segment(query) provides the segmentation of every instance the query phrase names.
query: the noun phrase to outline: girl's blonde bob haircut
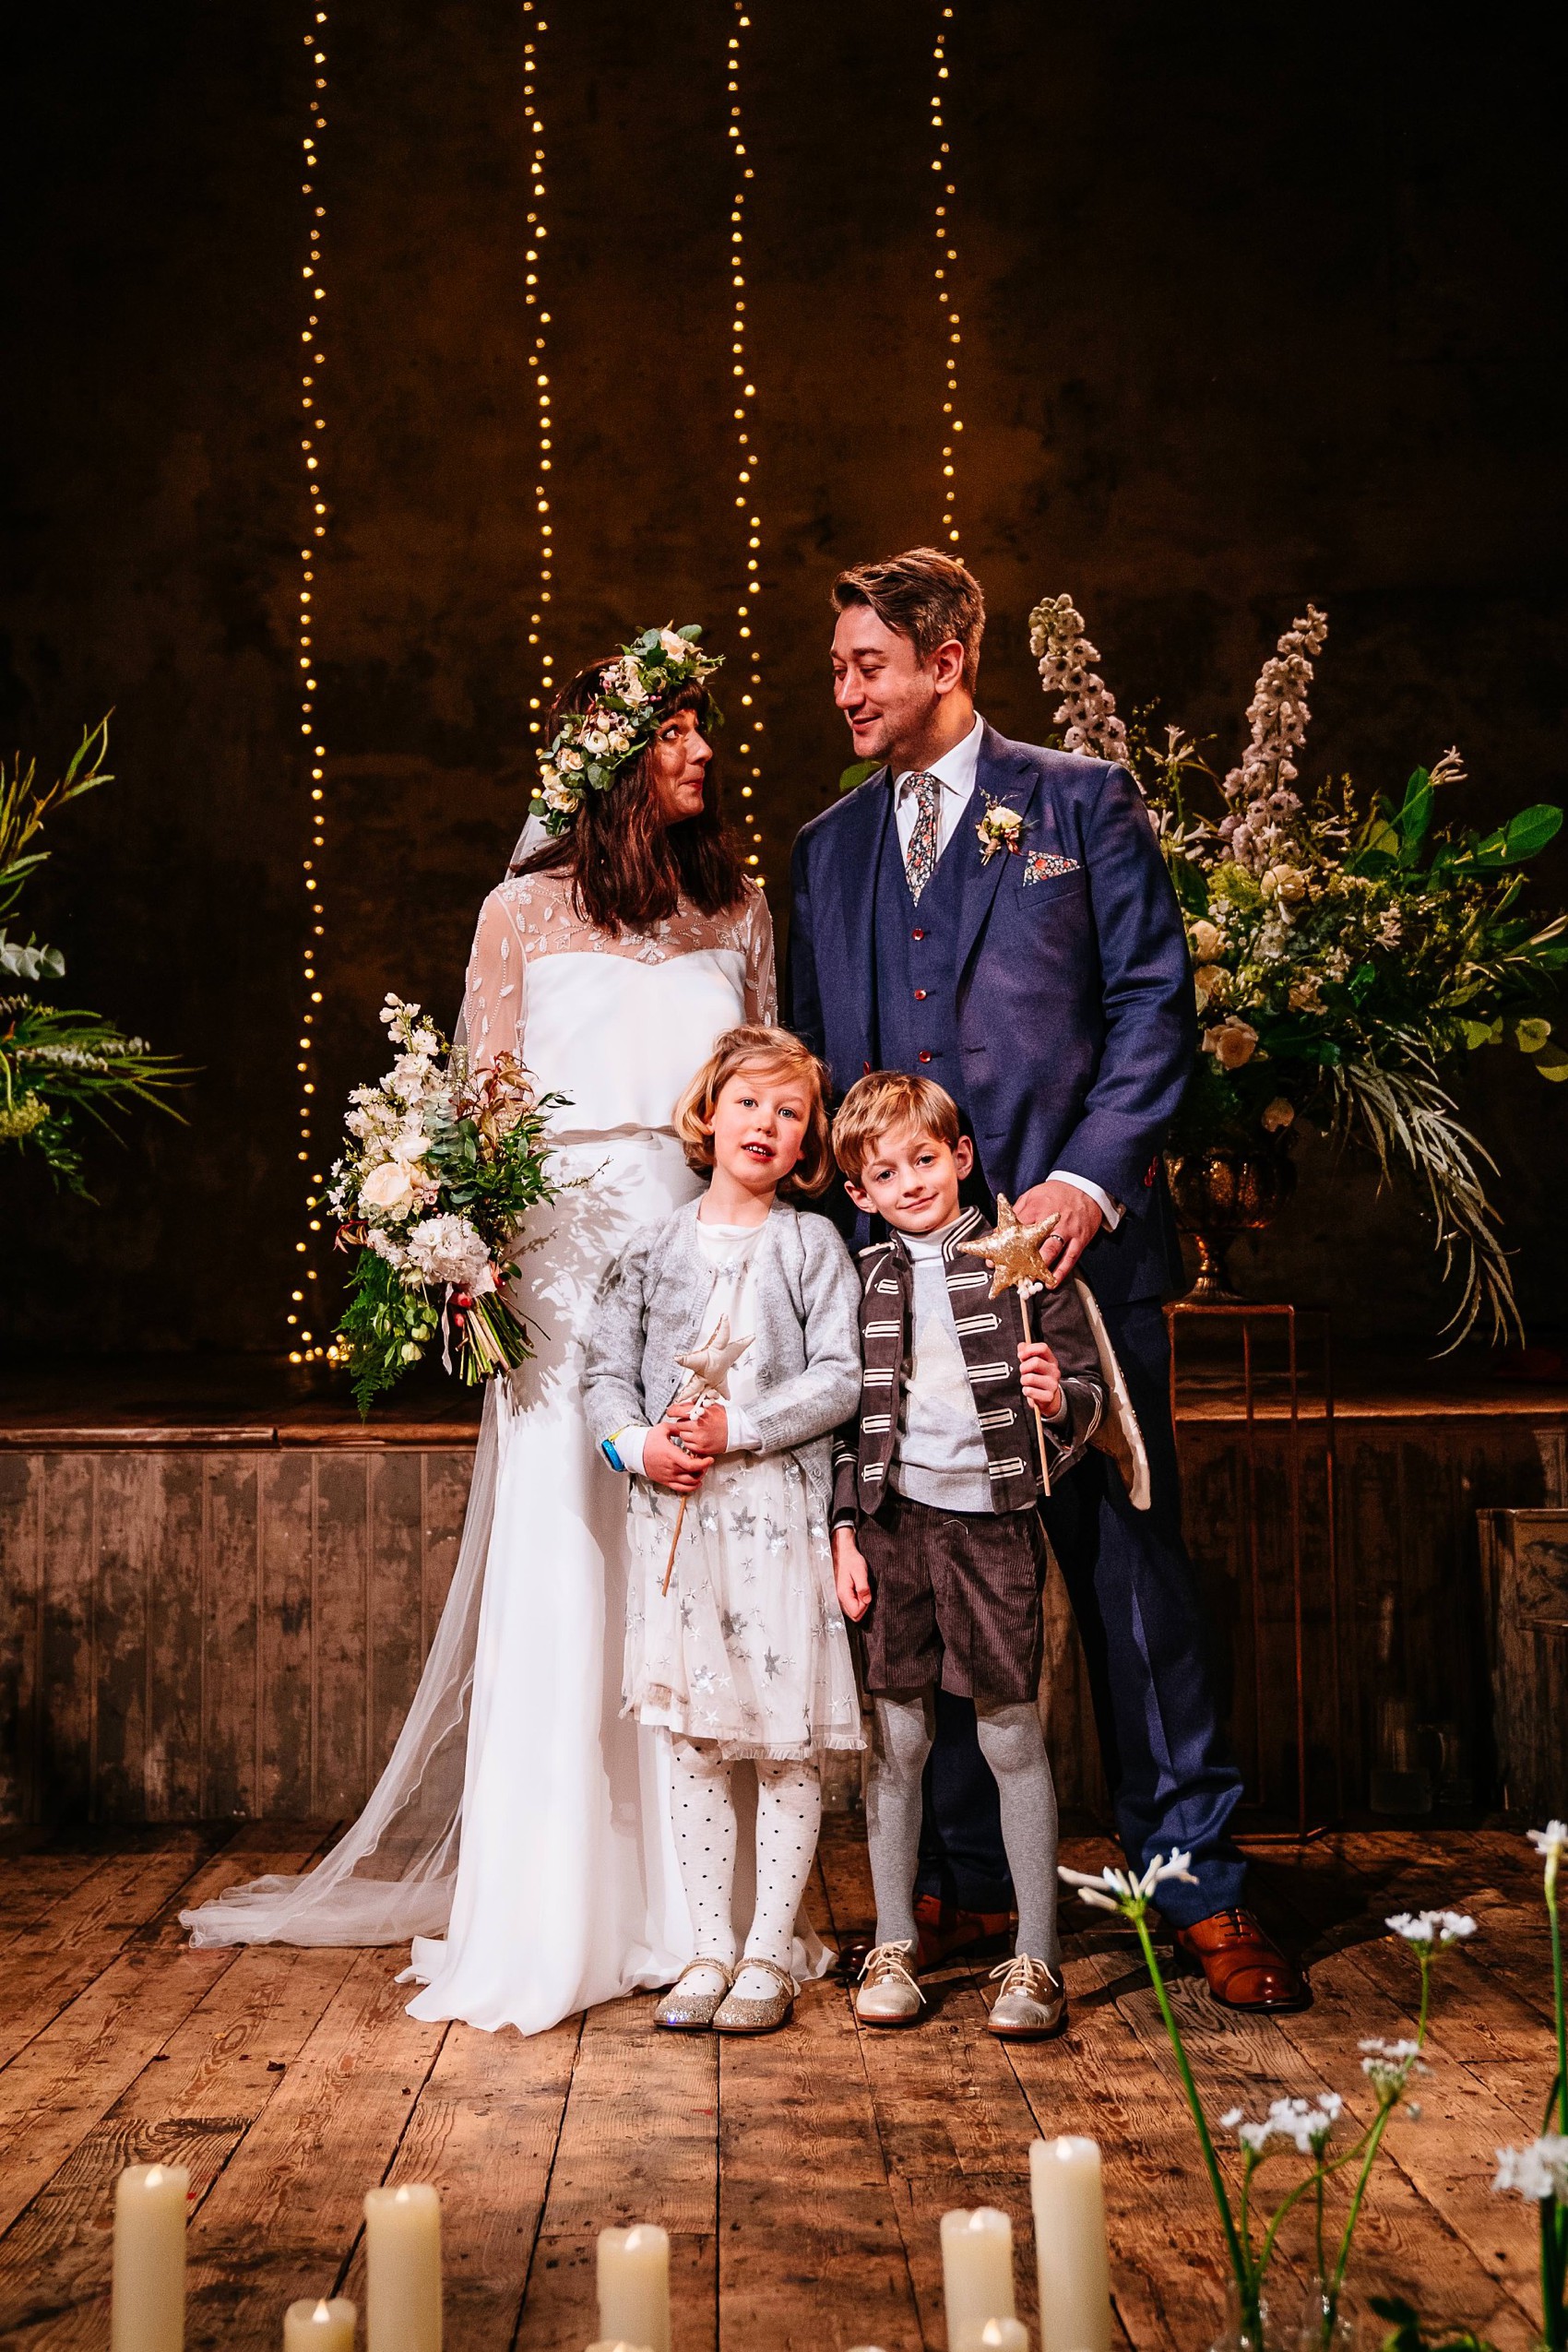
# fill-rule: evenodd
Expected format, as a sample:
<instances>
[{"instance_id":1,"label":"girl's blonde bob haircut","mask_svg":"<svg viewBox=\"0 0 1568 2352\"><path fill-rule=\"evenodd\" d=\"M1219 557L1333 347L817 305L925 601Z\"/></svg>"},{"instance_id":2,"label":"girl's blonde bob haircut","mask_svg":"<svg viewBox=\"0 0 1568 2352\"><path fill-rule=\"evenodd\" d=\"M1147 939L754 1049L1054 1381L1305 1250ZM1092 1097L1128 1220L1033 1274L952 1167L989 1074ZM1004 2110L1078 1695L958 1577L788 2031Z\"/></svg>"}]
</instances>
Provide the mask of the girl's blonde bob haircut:
<instances>
[{"instance_id":1,"label":"girl's blonde bob haircut","mask_svg":"<svg viewBox=\"0 0 1568 2352\"><path fill-rule=\"evenodd\" d=\"M702 1173L715 1167L712 1125L717 1098L730 1079L747 1066L767 1074L785 1073L804 1086L809 1102L806 1133L795 1168L778 1188L782 1194L814 1198L826 1190L835 1172L825 1098L826 1072L822 1063L797 1038L782 1028L757 1023L738 1027L721 1034L678 1103L674 1122L689 1167Z\"/></svg>"}]
</instances>

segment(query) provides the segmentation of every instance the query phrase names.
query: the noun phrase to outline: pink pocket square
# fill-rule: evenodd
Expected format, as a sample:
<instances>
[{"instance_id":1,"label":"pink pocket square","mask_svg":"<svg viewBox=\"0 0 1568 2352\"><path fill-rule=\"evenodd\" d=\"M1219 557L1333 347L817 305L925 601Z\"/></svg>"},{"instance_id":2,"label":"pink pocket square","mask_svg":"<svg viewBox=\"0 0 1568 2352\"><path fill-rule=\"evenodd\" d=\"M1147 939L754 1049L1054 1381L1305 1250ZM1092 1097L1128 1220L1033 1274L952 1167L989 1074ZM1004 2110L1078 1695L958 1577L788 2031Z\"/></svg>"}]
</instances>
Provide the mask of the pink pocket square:
<instances>
[{"instance_id":1,"label":"pink pocket square","mask_svg":"<svg viewBox=\"0 0 1568 2352\"><path fill-rule=\"evenodd\" d=\"M1026 887L1079 870L1079 861L1057 853L1035 852L1026 856L1023 882Z\"/></svg>"}]
</instances>

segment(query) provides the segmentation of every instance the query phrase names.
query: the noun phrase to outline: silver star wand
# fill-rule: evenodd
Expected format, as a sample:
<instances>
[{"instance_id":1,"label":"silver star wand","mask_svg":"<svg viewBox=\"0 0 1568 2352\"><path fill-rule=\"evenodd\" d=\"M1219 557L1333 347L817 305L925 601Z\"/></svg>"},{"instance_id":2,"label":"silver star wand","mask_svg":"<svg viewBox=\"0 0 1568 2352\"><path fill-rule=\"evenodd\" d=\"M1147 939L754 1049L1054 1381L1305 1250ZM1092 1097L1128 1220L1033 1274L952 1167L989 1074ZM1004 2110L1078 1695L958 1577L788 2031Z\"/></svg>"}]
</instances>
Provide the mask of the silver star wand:
<instances>
[{"instance_id":1,"label":"silver star wand","mask_svg":"<svg viewBox=\"0 0 1568 2352\"><path fill-rule=\"evenodd\" d=\"M1012 1288L1017 1291L1026 1339L1033 1339L1028 1301L1039 1288L1057 1288L1057 1278L1039 1255L1039 1243L1051 1235L1061 1219L1057 1214L1031 1225L1022 1221L1005 1195L997 1194L998 1224L992 1234L957 1244L959 1251L980 1259L992 1269L991 1299ZM1051 1492L1043 1425L1038 1407L1031 1406L1038 1439L1042 1495L1049 1496Z\"/></svg>"},{"instance_id":2,"label":"silver star wand","mask_svg":"<svg viewBox=\"0 0 1568 2352\"><path fill-rule=\"evenodd\" d=\"M692 1375L671 1399L671 1407L685 1404L703 1407L711 1402L729 1401L728 1374L754 1341L751 1336L731 1342L728 1314L721 1314L707 1340L687 1353L677 1353L675 1362ZM660 1596L668 1595L689 1495L682 1494Z\"/></svg>"}]
</instances>

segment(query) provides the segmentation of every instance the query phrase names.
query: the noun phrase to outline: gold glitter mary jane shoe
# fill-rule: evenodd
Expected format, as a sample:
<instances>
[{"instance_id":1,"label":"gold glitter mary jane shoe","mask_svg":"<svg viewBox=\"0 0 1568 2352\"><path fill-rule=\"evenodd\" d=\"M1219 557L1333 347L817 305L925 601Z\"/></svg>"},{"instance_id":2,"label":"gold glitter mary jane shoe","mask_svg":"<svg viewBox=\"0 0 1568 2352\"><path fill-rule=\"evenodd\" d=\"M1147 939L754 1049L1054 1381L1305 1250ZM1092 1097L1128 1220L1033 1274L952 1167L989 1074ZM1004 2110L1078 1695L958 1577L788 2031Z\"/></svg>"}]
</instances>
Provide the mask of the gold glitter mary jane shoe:
<instances>
[{"instance_id":1,"label":"gold glitter mary jane shoe","mask_svg":"<svg viewBox=\"0 0 1568 2352\"><path fill-rule=\"evenodd\" d=\"M739 2035L758 2035L775 2030L789 2020L798 1988L791 1975L770 1962L755 1958L743 1960L737 1971L737 1979L748 1968L764 1972L774 1980L776 1990L763 1998L738 1997L732 1990L712 2017L713 2031Z\"/></svg>"},{"instance_id":2,"label":"gold glitter mary jane shoe","mask_svg":"<svg viewBox=\"0 0 1568 2352\"><path fill-rule=\"evenodd\" d=\"M657 2002L652 2017L656 2026L674 2031L698 2031L709 2029L732 1981L730 1966L716 1960L700 1956L689 1962L675 1983ZM686 1981L700 1970L722 1980L719 1990L699 1990Z\"/></svg>"}]
</instances>

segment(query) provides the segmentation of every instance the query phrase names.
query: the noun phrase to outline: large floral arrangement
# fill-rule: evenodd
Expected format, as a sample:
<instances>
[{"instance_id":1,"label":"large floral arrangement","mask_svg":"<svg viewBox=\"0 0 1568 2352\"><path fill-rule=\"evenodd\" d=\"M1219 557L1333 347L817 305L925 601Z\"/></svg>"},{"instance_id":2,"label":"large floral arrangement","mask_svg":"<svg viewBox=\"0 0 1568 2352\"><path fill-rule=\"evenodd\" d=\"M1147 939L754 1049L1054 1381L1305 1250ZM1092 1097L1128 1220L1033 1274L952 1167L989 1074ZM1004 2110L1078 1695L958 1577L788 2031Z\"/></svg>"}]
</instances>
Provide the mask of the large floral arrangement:
<instances>
[{"instance_id":1,"label":"large floral arrangement","mask_svg":"<svg viewBox=\"0 0 1568 2352\"><path fill-rule=\"evenodd\" d=\"M526 1328L502 1287L528 1210L556 1196L549 1177L543 1115L564 1098L537 1095L529 1074L508 1054L476 1075L415 1005L389 994L380 1016L398 1051L392 1068L377 1086L354 1088L346 1120L348 1150L333 1170L327 1200L339 1219L338 1243L354 1253L348 1305L339 1332L338 1359L348 1362L360 1413L422 1358L440 1332L448 1370L455 1340L459 1375L469 1384L512 1370L533 1352Z\"/></svg>"},{"instance_id":2,"label":"large floral arrangement","mask_svg":"<svg viewBox=\"0 0 1568 2352\"><path fill-rule=\"evenodd\" d=\"M540 782L529 809L552 836L569 831L587 790L609 790L624 766L651 741L666 714L671 696L683 688L702 683L722 665L722 658L701 650L699 625L647 630L621 650L619 658L601 671L595 697L585 712L566 714L548 748L540 753Z\"/></svg>"},{"instance_id":3,"label":"large floral arrangement","mask_svg":"<svg viewBox=\"0 0 1568 2352\"><path fill-rule=\"evenodd\" d=\"M1065 595L1040 603L1030 617L1031 641L1064 747L1124 763L1138 777L1182 909L1195 972L1201 1051L1171 1141L1177 1148L1278 1149L1300 1118L1370 1146L1384 1174L1398 1166L1420 1182L1433 1213L1445 1270L1458 1262L1463 1290L1451 1327L1456 1344L1485 1313L1497 1336L1519 1328L1510 1274L1482 1172L1493 1163L1458 1116L1450 1084L1467 1051L1510 1042L1551 1082L1568 1078L1568 1057L1546 1013L1568 956L1568 915L1543 920L1525 912L1523 867L1560 829L1561 809L1531 806L1489 835L1434 825L1439 794L1465 774L1456 751L1413 773L1400 796L1362 800L1348 778L1303 796L1297 762L1311 719L1307 696L1328 624L1313 606L1281 636L1247 710L1251 736L1240 763L1220 778L1178 728L1161 741L1119 716L1080 615Z\"/></svg>"},{"instance_id":4,"label":"large floral arrangement","mask_svg":"<svg viewBox=\"0 0 1568 2352\"><path fill-rule=\"evenodd\" d=\"M38 784L36 763L0 763L0 1143L39 1152L57 1184L87 1196L82 1122L108 1126L108 1114L142 1101L173 1113L163 1094L184 1075L173 1059L152 1052L147 1043L95 1012L53 1004L38 988L65 976L63 952L30 934L26 940L9 933L5 921L50 853L34 846L49 814L113 779L106 768L108 720L86 731L65 774L48 787Z\"/></svg>"}]
</instances>

